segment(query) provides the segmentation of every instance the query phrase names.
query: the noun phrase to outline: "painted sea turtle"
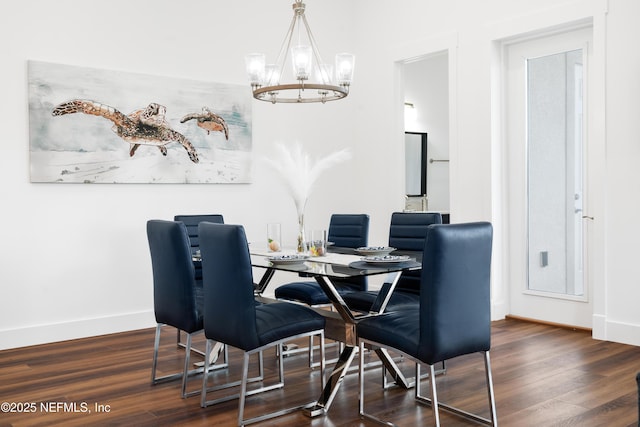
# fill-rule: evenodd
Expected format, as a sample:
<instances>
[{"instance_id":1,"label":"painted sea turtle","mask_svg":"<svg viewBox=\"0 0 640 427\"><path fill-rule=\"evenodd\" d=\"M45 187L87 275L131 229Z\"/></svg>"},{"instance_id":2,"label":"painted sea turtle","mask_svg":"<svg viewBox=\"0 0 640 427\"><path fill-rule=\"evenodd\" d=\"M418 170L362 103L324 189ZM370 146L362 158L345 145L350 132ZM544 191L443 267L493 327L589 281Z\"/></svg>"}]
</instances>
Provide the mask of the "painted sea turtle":
<instances>
[{"instance_id":1,"label":"painted sea turtle","mask_svg":"<svg viewBox=\"0 0 640 427\"><path fill-rule=\"evenodd\" d=\"M199 162L197 153L191 142L182 134L170 128L169 123L165 120L166 107L156 103L150 103L146 108L135 111L127 115L110 106L89 100L76 99L68 102L62 103L55 107L52 112L52 116L58 116L75 113L83 113L103 117L110 120L114 123L112 130L124 140L132 144L129 154L133 156L140 145L150 145L157 146L163 155L167 155L166 145L172 142L177 142L184 146L191 160L195 163Z\"/></svg>"},{"instance_id":2,"label":"painted sea turtle","mask_svg":"<svg viewBox=\"0 0 640 427\"><path fill-rule=\"evenodd\" d=\"M184 116L179 122L184 123L189 120L196 119L198 126L206 130L208 135L212 131L217 131L224 132L227 141L229 138L229 131L225 120L220 116L214 113L208 108L204 106L201 113L191 113Z\"/></svg>"}]
</instances>

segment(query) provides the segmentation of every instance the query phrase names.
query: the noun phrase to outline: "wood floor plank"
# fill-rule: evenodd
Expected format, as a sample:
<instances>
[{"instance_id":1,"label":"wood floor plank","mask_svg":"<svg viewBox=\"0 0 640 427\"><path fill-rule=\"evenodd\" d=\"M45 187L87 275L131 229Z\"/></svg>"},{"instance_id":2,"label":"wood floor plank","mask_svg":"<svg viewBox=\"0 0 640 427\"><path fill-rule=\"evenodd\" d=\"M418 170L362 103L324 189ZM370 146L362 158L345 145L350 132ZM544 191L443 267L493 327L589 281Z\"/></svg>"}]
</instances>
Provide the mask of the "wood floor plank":
<instances>
[{"instance_id":1,"label":"wood floor plank","mask_svg":"<svg viewBox=\"0 0 640 427\"><path fill-rule=\"evenodd\" d=\"M518 425L524 427L550 426L572 417L577 416L585 412L582 407L555 400L547 400L539 404L524 408L507 416L503 417L499 420L502 425Z\"/></svg>"},{"instance_id":2,"label":"wood floor plank","mask_svg":"<svg viewBox=\"0 0 640 427\"><path fill-rule=\"evenodd\" d=\"M0 402L13 402L15 412L0 412L0 426L85 426L89 425L144 426L170 425L189 426L234 426L237 418L237 399L207 408L200 408L199 397L180 398L179 382L151 385L150 376L154 329L147 329L46 345L0 351ZM491 356L499 422L503 426L547 426L626 427L639 425L635 376L640 369L640 348L593 339L585 332L509 319L493 323ZM448 403L488 416L482 356L468 355L447 362L447 373L437 377L439 397ZM380 387L380 369L370 369L365 376L367 410L400 426L432 425L432 408L414 403L413 391L394 387L384 391ZM250 397L247 401L247 414L258 414L283 405L314 399L320 394L316 371L308 370L306 355L302 354L285 358L285 389ZM262 426L364 427L375 425L358 417L358 375L354 372L346 376L328 415L311 419L299 412L258 424ZM182 370L185 350L177 348L175 331L165 328L161 342L159 374ZM214 378L239 378L239 351L231 349L230 354L231 368L213 374ZM473 425L443 412L441 420L444 427ZM264 355L267 375L275 375L277 366L274 351ZM408 376L413 376L413 364L405 361L398 364ZM196 390L201 386L201 376L190 380L189 389ZM197 348L204 348L204 339L200 336L194 341ZM428 394L428 381L422 383L422 394ZM193 361L202 360L194 354Z\"/></svg>"}]
</instances>

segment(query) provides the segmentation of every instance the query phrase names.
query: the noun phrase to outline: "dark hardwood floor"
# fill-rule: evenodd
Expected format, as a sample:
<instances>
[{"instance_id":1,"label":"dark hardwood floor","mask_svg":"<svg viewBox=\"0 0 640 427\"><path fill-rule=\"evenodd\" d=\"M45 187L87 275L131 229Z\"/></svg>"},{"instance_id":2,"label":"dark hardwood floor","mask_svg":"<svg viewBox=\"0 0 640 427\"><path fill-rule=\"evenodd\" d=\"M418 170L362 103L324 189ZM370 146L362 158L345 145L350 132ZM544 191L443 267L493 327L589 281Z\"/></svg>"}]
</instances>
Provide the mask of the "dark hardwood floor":
<instances>
[{"instance_id":1,"label":"dark hardwood floor","mask_svg":"<svg viewBox=\"0 0 640 427\"><path fill-rule=\"evenodd\" d=\"M181 399L178 382L150 386L150 374L154 329L149 329L0 352L0 402L11 402L10 409L23 412L7 412L4 403L0 415L0 426L171 425L189 426L212 425L219 426L236 425L237 399L204 409L199 406L199 397ZM514 320L494 321L491 355L499 426L638 426L638 408L635 375L640 369L640 347L593 340L588 333ZM481 355L470 355L447 362L447 374L436 377L441 400L488 416ZM383 392L380 387L380 369L368 371L366 378L367 406L369 411L400 426L423 426L432 424L431 408L413 403L413 391L395 387ZM284 389L250 397L247 401L247 415L252 416L281 405L312 400L318 397L317 371L310 373L303 354L285 359L286 385ZM299 412L257 425L300 426L369 426L374 424L360 420L357 411L357 372L347 376L327 416L310 419ZM162 342L160 366L164 372L181 369L184 351L175 347L175 331L167 327ZM219 377L238 377L238 351L230 350L231 368L214 374ZM441 421L444 426L474 425L442 412ZM267 374L275 372L274 351L265 354ZM403 361L403 371L412 376L413 366ZM199 376L190 382L190 389L197 389L201 383ZM428 394L427 383L423 380L423 391ZM335 350L329 350L328 356L335 356Z\"/></svg>"}]
</instances>

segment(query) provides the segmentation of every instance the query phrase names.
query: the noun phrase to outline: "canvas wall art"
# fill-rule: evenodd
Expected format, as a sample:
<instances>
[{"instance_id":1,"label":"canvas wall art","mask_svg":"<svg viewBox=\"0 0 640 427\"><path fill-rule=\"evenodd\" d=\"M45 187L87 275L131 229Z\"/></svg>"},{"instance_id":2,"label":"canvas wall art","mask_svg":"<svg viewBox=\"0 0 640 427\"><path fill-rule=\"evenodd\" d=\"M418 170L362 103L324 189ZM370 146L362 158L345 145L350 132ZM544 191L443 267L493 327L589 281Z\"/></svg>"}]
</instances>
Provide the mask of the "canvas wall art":
<instances>
[{"instance_id":1,"label":"canvas wall art","mask_svg":"<svg viewBox=\"0 0 640 427\"><path fill-rule=\"evenodd\" d=\"M28 61L30 165L32 182L89 183L250 183L252 141L251 93L244 85L224 84L41 62Z\"/></svg>"}]
</instances>

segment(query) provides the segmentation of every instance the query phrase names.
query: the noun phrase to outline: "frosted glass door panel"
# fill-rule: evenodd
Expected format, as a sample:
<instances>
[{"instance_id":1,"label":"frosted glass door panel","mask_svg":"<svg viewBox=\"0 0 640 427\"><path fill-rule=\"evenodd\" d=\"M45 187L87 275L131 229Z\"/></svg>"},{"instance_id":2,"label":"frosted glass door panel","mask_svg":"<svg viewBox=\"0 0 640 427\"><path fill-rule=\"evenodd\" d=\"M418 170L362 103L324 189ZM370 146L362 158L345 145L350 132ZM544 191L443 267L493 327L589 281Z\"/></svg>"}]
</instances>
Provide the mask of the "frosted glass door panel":
<instances>
[{"instance_id":1,"label":"frosted glass door panel","mask_svg":"<svg viewBox=\"0 0 640 427\"><path fill-rule=\"evenodd\" d=\"M583 134L582 130L583 80L582 71L583 53L581 49L527 59L526 69L527 81L527 151L528 259L528 290L578 296L584 293L582 266L583 247L582 228Z\"/></svg>"}]
</instances>

